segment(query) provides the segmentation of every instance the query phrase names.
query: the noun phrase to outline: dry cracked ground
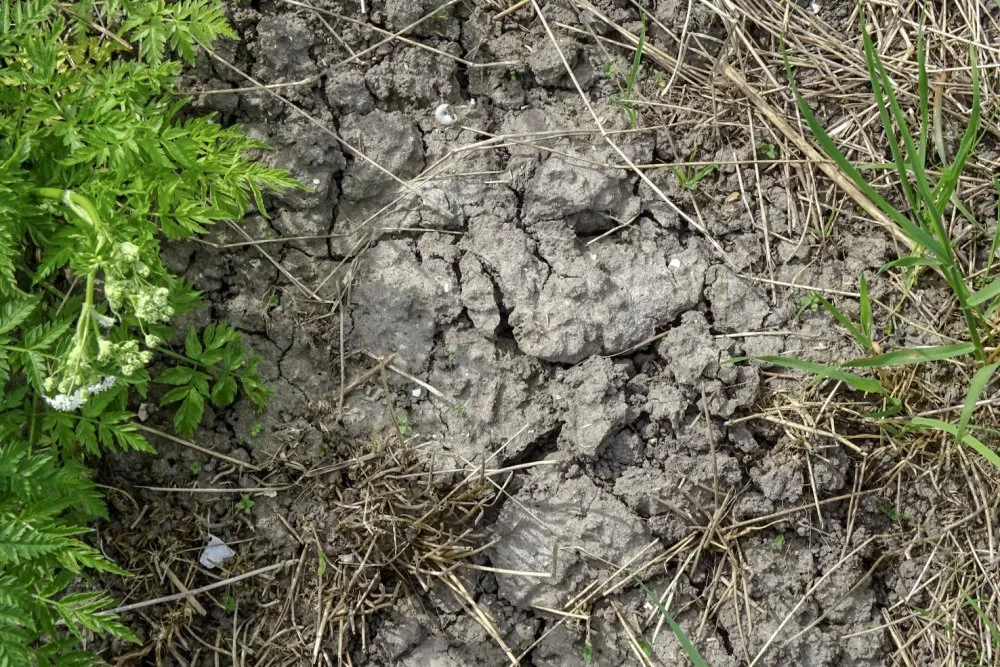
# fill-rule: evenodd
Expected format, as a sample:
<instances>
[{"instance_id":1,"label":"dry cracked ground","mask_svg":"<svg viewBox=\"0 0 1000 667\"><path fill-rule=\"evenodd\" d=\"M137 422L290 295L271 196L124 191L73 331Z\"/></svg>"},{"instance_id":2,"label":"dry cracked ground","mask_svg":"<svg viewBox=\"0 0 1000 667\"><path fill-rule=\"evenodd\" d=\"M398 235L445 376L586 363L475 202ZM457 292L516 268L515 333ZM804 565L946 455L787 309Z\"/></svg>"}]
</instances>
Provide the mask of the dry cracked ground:
<instances>
[{"instance_id":1,"label":"dry cracked ground","mask_svg":"<svg viewBox=\"0 0 1000 667\"><path fill-rule=\"evenodd\" d=\"M970 607L942 597L959 571L952 523L982 505L963 525L970 537L996 528L996 499L968 500L958 473L941 482L887 443L834 423L825 409L838 387L811 387L775 367L729 359L781 354L823 361L851 357L850 342L810 295L815 291L852 305L859 276L898 256L897 242L838 189L801 145L811 140L797 117L778 48L784 39L808 100L848 147L879 153L866 134L875 122L853 1L703 0L575 0L233 0L228 10L242 41L221 43L183 78L195 113L214 113L274 146L262 159L288 169L310 189L272 199L269 213L214 230L205 241L168 247L169 263L204 290L207 305L191 322L216 317L243 330L277 396L262 416L244 406L208 417L192 446L160 438L158 455L104 463L116 520L99 534L108 554L137 573L116 590L125 603L183 592L251 573L241 581L125 615L145 643L107 648L106 658L119 664L240 665L684 665L689 659L638 581L665 605L709 665L845 666L995 664L996 655L963 629L978 624ZM971 41L997 43L996 6L970 1L866 3L891 67L908 76L919 18L928 21L933 65ZM197 554L211 533L231 545L237 556L216 570L199 567ZM990 538L970 546L984 572L999 574ZM958 67L946 98L962 109L969 73ZM144 409L148 427L166 429L171 413ZM916 323L895 333L912 344L928 337ZM645 44L634 87L629 73L640 34ZM998 610L992 583L980 597L987 612ZM934 311L945 298L931 289L923 307ZM892 286L875 281L873 295L887 300ZM987 105L994 73L984 66ZM979 160L991 165L990 138Z\"/></svg>"}]
</instances>

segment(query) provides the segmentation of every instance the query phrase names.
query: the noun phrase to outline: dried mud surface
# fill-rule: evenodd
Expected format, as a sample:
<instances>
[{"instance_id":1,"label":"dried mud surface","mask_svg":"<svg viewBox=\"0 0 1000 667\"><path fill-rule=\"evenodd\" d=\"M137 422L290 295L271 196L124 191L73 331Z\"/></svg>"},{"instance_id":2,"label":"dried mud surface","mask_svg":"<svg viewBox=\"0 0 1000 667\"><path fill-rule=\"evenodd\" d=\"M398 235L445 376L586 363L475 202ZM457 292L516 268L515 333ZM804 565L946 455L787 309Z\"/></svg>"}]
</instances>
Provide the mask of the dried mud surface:
<instances>
[{"instance_id":1,"label":"dried mud surface","mask_svg":"<svg viewBox=\"0 0 1000 667\"><path fill-rule=\"evenodd\" d=\"M642 572L647 585L659 592L672 585L671 610L712 666L745 665L766 647L758 664L854 667L885 664L884 635L870 631L919 573L877 571L867 575L879 556L871 540L890 520L878 496L864 496L857 507L834 499L851 491L858 462L837 443L817 437L808 451L770 423L738 420L763 400L761 369L725 363L729 357L787 352L828 359L844 344L821 313L796 311L793 292L755 278L850 290L858 274L893 257L891 241L870 229L845 234L836 248L815 248L790 219L782 169L735 167L757 151L745 138L702 120L719 111L701 108L643 110L639 133L609 101L618 91L604 64L627 70L629 51L595 46L588 31L611 37L608 29L553 1L545 6L549 25L568 26L559 39L575 81L529 8L496 22L494 4L461 1L405 32L407 40L382 40L425 16L434 3L415 0L367 0L314 0L310 5L262 1L230 6L242 42L224 44L184 78L197 113L218 112L221 123L239 122L275 148L262 159L287 168L312 189L273 199L269 218L254 214L240 227L213 230L212 243L171 246L169 262L204 289L208 306L191 319L219 318L243 330L277 396L261 418L244 405L207 419L197 443L260 468L250 471L161 440L158 458L132 457L105 465L116 517L103 533L142 575L122 595L145 586L177 592L163 576L166 563L193 589L222 576L192 566L208 532L235 545L232 574L313 552L314 536L337 559L335 536L324 518L353 481L330 473L318 484L256 496L252 513L236 507L241 494L156 492L139 487L283 487L307 471L350 456L350 444L391 427L389 404L437 468L520 466L505 481L505 493L476 529L486 549L479 563L500 571L468 570L462 577L471 597L492 615L503 642L524 665L584 665L587 644L597 665L639 664L621 618L643 633L655 664L686 664L679 645L634 584L595 596L584 609L588 622L551 613L618 570L670 554ZM229 648L235 621L246 664L299 664L274 636L315 631L317 611L284 599L291 571L233 586L237 620L213 597L205 616L180 602L130 617L156 646L135 661L203 665L211 653L181 628L195 622L206 642ZM416 591L366 618L364 634L347 632L343 651L356 665L502 665L511 659L453 598L435 590ZM663 0L655 6L654 42L670 30L725 36L717 17L679 0ZM685 162L695 148L701 160L726 162L689 192L668 169L647 170L648 176L685 214L679 215L623 163ZM637 17L625 2L598 2L608 15L637 31ZM239 617L261 619L290 604L284 628L240 625ZM343 388L378 365L371 354L408 373L376 373L342 397ZM780 235L769 264L759 223L763 219ZM930 501L916 485L904 511L920 517ZM623 154L602 140L577 85ZM331 665L337 660L334 632L316 644ZM458 122L444 126L433 113L442 102L452 106ZM234 92L254 85L240 71L262 84L309 83ZM170 414L150 408L150 424L168 424ZM656 130L678 112L690 121ZM641 83L654 86L651 65Z\"/></svg>"}]
</instances>

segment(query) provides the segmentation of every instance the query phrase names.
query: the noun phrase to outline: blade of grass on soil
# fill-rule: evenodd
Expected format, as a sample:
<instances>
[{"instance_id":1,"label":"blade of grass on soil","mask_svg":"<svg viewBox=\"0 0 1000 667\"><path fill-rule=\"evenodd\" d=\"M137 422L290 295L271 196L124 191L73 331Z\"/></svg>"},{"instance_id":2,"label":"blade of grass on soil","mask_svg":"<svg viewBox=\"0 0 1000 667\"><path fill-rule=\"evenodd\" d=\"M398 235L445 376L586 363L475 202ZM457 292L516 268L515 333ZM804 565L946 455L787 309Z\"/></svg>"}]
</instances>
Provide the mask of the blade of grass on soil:
<instances>
[{"instance_id":1,"label":"blade of grass on soil","mask_svg":"<svg viewBox=\"0 0 1000 667\"><path fill-rule=\"evenodd\" d=\"M634 577L636 582L648 599L657 609L666 621L683 649L689 658L696 667L710 667L672 616L659 600L653 593L638 577Z\"/></svg>"},{"instance_id":2,"label":"blade of grass on soil","mask_svg":"<svg viewBox=\"0 0 1000 667\"><path fill-rule=\"evenodd\" d=\"M945 360L974 353L977 348L971 343L960 343L956 344L915 348L906 348L871 357L847 361L842 366L853 368L883 368L913 365L926 362Z\"/></svg>"},{"instance_id":3,"label":"blade of grass on soil","mask_svg":"<svg viewBox=\"0 0 1000 667\"><path fill-rule=\"evenodd\" d=\"M920 430L939 430L951 435L964 444L969 446L1000 470L1000 455L969 433L964 433L959 437L957 426L937 419L922 417L914 417L908 422L908 426Z\"/></svg>"},{"instance_id":4,"label":"blade of grass on soil","mask_svg":"<svg viewBox=\"0 0 1000 667\"><path fill-rule=\"evenodd\" d=\"M982 610L979 603L963 592L963 594L967 602L973 609L981 619L990 631L992 642L994 646L1000 648L1000 630L997 626Z\"/></svg>"},{"instance_id":5,"label":"blade of grass on soil","mask_svg":"<svg viewBox=\"0 0 1000 667\"><path fill-rule=\"evenodd\" d=\"M996 362L980 368L973 377L970 384L957 429L956 437L960 440L967 430L972 416L975 410L977 402L997 369L1000 365L1000 362Z\"/></svg>"},{"instance_id":6,"label":"blade of grass on soil","mask_svg":"<svg viewBox=\"0 0 1000 667\"><path fill-rule=\"evenodd\" d=\"M791 369L805 372L820 378L837 380L853 388L866 393L883 395L887 392L878 380L864 377L847 372L835 366L829 366L814 362L794 358L778 356L760 356L752 359ZM740 357L727 360L727 363L736 363L744 361L749 357Z\"/></svg>"}]
</instances>

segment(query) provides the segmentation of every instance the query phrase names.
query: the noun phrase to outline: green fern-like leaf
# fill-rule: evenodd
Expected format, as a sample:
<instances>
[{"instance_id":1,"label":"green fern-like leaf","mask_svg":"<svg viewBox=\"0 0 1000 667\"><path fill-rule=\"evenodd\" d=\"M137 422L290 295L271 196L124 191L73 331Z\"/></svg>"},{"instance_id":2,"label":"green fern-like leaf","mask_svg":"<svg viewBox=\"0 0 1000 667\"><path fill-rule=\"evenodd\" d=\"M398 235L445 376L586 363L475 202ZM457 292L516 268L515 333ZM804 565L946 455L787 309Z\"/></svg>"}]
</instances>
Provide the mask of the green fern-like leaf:
<instances>
[{"instance_id":1,"label":"green fern-like leaf","mask_svg":"<svg viewBox=\"0 0 1000 667\"><path fill-rule=\"evenodd\" d=\"M49 555L56 555L67 546L67 539L57 531L39 531L33 526L20 520L16 517L8 515L0 518L0 561L0 565L10 564L16 566Z\"/></svg>"}]
</instances>

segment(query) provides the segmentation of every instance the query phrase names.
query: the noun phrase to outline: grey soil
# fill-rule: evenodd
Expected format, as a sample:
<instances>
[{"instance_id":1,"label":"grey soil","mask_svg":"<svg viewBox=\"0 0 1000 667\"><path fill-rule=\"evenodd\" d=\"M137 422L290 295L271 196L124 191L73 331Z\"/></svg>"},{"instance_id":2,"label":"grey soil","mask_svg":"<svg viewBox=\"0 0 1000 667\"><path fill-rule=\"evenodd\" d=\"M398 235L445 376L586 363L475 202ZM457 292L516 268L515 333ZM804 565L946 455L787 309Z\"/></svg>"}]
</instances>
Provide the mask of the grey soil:
<instances>
[{"instance_id":1,"label":"grey soil","mask_svg":"<svg viewBox=\"0 0 1000 667\"><path fill-rule=\"evenodd\" d=\"M669 608L712 666L745 665L767 646L759 665L849 667L886 664L880 610L905 594L907 573L867 572L878 555L870 539L887 520L884 505L871 496L859 508L840 502L812 504L851 491L857 461L834 442L816 438L810 452L764 421L738 421L762 400L762 373L755 365L724 363L733 356L791 353L829 359L843 342L820 312L796 315L792 292L754 280L768 274L759 220L790 231L780 171L761 170L761 197L733 203L730 194L758 190L755 170L723 165L690 193L665 168L647 171L652 181L723 246L730 262L626 167L600 136L560 58L529 8L496 22L492 3L457 3L405 33L412 43L389 41L348 64L338 63L386 38L355 23L360 20L391 32L410 26L437 3L413 0L367 0L322 0L314 7L266 0L230 6L242 43L220 46L219 55L260 83L310 82L278 89L195 95L194 108L243 125L275 147L263 159L288 169L312 189L273 200L269 218L254 214L241 229L217 228L210 239L233 247L175 246L167 250L171 263L205 290L209 314L244 330L277 396L260 419L245 406L209 419L197 443L263 467L259 477L163 441L160 457L118 464L116 484L281 486L302 471L344 457L346 442L392 428L389 404L437 468L521 465L505 482L505 494L477 529L488 548L478 562L496 571L467 570L464 581L474 600L492 615L504 643L527 665L582 665L592 649L593 665L639 664L622 619L643 634L654 664L685 665L682 649L634 582L592 597L580 611L589 622L551 612L631 563L655 592L672 591ZM133 547L190 559L210 528L244 554L234 573L299 555L326 511L320 498L294 492L258 497L251 515L233 509L239 495L164 495L128 486L137 503L115 498L119 537L147 504L158 535L132 538ZM629 52L595 46L586 31L606 29L554 1L545 10L549 22L579 29L559 43L579 84L627 157L637 163L686 160L694 146L705 161L755 154L746 137L704 123L663 131L661 111L644 111L635 134L610 99L619 89L603 72L609 56L620 73L628 67ZM509 661L496 642L447 593L417 591L365 620L367 630L344 635L354 665L502 665ZM783 241L773 249L774 279L842 289L893 252L887 240L866 230L863 242L842 244L842 254L817 262L809 247ZM234 590L244 619L278 612L289 580L281 576ZM193 93L251 85L238 71L206 56L183 83ZM686 1L656 2L655 18L677 34L685 27ZM213 606L205 640L229 645L233 617ZM342 387L377 365L383 356L422 385L394 371L374 375L341 399ZM696 12L689 30L724 35L713 12ZM627 3L603 1L601 7L626 26L639 27ZM306 604L295 620L311 646L317 615ZM263 635L244 638L259 663L273 629L262 620ZM441 103L452 104L459 122L445 127L433 115ZM329 657L337 654L337 634L328 632L319 645ZM189 639L174 646L190 660L198 645ZM756 524L755 520L799 505L806 509ZM659 28L651 36L670 47L670 38ZM212 581L194 573L191 587ZM160 627L175 617L160 609ZM153 410L151 424L170 419ZM315 533L328 546L335 536Z\"/></svg>"}]
</instances>

